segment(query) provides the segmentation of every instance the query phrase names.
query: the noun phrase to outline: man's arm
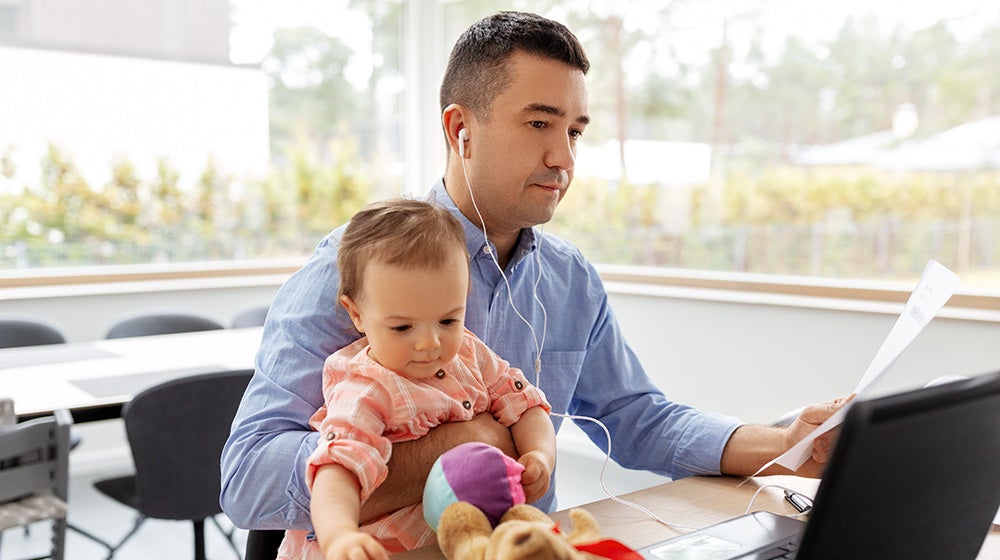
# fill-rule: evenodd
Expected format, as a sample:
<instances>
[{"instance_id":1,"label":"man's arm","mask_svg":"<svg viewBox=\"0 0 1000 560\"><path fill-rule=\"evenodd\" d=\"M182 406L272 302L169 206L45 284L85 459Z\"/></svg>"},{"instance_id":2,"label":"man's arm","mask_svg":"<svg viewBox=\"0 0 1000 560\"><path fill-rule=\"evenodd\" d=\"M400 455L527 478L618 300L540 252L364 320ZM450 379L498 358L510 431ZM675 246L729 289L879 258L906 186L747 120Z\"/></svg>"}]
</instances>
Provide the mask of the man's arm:
<instances>
[{"instance_id":1,"label":"man's arm","mask_svg":"<svg viewBox=\"0 0 1000 560\"><path fill-rule=\"evenodd\" d=\"M724 449L721 461L722 474L746 476L752 475L765 464L783 453L810 433L836 411L844 406L849 399L840 398L826 403L806 407L791 425L785 428L750 425L743 425L734 431ZM801 476L819 478L832 451L837 431L832 429L815 440L812 455L794 474ZM761 474L763 475L784 474L793 474L787 468L774 464Z\"/></svg>"},{"instance_id":2,"label":"man's arm","mask_svg":"<svg viewBox=\"0 0 1000 560\"><path fill-rule=\"evenodd\" d=\"M417 440L393 444L392 453L388 465L388 474L386 479L361 507L361 522L366 522L406 506L418 503L422 500L424 485L433 464L442 453L462 443L473 441L479 441L496 446L512 457L518 457L509 429L498 423L489 413L481 413L469 421L447 423L434 428Z\"/></svg>"},{"instance_id":3,"label":"man's arm","mask_svg":"<svg viewBox=\"0 0 1000 560\"><path fill-rule=\"evenodd\" d=\"M347 317L337 313L335 298L339 284L336 266L336 233L320 241L312 258L281 287L273 300L265 323L261 346L255 361L256 371L246 390L221 458L222 490L220 500L223 509L238 527L249 529L311 529L309 510L309 492L305 479L306 459L317 447L318 433L309 429L309 419L323 403L322 372L325 358L357 338Z\"/></svg>"}]
</instances>

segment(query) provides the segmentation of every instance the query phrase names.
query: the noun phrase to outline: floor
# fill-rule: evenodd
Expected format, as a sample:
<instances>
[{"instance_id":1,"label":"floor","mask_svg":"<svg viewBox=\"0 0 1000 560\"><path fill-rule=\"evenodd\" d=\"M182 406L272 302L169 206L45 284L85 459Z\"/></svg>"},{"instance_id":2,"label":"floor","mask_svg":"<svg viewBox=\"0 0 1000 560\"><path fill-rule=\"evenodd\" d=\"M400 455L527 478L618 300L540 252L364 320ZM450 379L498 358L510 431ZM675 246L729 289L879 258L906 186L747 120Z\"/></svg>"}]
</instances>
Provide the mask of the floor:
<instances>
[{"instance_id":1,"label":"floor","mask_svg":"<svg viewBox=\"0 0 1000 560\"><path fill-rule=\"evenodd\" d=\"M617 495L647 487L666 480L650 473L627 471L610 462L602 478L603 454L595 447L584 440L583 433L568 423L560 430L557 480L559 508L563 509L604 498L602 483L608 491ZM95 480L128 474L132 467L129 459L99 475L72 477L70 484L70 523L107 541L116 543L129 531L134 519L134 511L98 493L92 485ZM189 522L154 520L150 519L115 555L115 560L182 560L193 557L193 531ZM48 522L32 525L28 534L17 528L3 532L0 560L10 560L38 556L46 553L51 530ZM107 549L71 530L67 532L67 560L101 560L107 558ZM212 560L228 560L238 558L217 529L210 522L205 528L207 557ZM235 542L242 555L246 540L246 531L236 529ZM224 516L219 517L224 527L231 528Z\"/></svg>"},{"instance_id":2,"label":"floor","mask_svg":"<svg viewBox=\"0 0 1000 560\"><path fill-rule=\"evenodd\" d=\"M121 473L109 473L98 477L73 478L70 485L70 523L109 542L116 543L129 531L135 518L134 510L121 505L94 490L92 484L96 479L119 475ZM115 553L114 560L181 560L193 557L193 530L190 522L151 520L146 521L136 534ZM32 557L47 553L51 529L49 523L38 523L31 526L27 536L22 529L11 529L3 532L0 559L6 560ZM71 530L67 533L66 560L97 560L107 558L107 549ZM230 560L238 557L214 525L206 523L206 556L213 560ZM241 554L245 547L246 532L237 529L234 539ZM227 529L232 526L220 515L220 521Z\"/></svg>"}]
</instances>

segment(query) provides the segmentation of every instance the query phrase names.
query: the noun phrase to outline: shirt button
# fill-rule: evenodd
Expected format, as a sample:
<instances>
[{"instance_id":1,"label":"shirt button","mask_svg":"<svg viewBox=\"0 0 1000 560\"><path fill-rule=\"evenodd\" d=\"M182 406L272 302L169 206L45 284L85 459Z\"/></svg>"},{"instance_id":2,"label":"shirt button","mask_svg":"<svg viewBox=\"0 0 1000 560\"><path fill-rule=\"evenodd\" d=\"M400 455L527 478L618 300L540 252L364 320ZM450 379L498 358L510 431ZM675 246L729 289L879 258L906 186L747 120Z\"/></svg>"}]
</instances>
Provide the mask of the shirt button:
<instances>
[{"instance_id":1,"label":"shirt button","mask_svg":"<svg viewBox=\"0 0 1000 560\"><path fill-rule=\"evenodd\" d=\"M483 251L482 252L487 255L491 254L491 249L489 245L487 245L483 247Z\"/></svg>"},{"instance_id":2,"label":"shirt button","mask_svg":"<svg viewBox=\"0 0 1000 560\"><path fill-rule=\"evenodd\" d=\"M470 401L466 400L464 402L463 400L462 406L467 410L471 409L472 405L472 404Z\"/></svg>"},{"instance_id":3,"label":"shirt button","mask_svg":"<svg viewBox=\"0 0 1000 560\"><path fill-rule=\"evenodd\" d=\"M335 432L328 432L326 435L326 439L329 441L336 439L337 435Z\"/></svg>"},{"instance_id":4,"label":"shirt button","mask_svg":"<svg viewBox=\"0 0 1000 560\"><path fill-rule=\"evenodd\" d=\"M443 370L439 370L435 373L435 377L439 379L441 379L445 377L445 371Z\"/></svg>"},{"instance_id":5,"label":"shirt button","mask_svg":"<svg viewBox=\"0 0 1000 560\"><path fill-rule=\"evenodd\" d=\"M521 390L524 388L524 384L520 381L518 380L519 381L515 381L514 386L516 389L520 391Z\"/></svg>"}]
</instances>

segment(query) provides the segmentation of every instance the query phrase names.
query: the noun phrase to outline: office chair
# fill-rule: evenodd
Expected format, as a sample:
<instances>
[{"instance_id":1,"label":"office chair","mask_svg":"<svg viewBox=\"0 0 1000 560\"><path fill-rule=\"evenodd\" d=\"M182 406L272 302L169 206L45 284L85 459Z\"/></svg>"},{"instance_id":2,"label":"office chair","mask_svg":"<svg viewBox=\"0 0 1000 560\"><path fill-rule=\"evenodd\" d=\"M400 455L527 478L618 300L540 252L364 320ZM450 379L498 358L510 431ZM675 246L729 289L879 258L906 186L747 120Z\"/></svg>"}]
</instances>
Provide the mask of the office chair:
<instances>
[{"instance_id":1,"label":"office chair","mask_svg":"<svg viewBox=\"0 0 1000 560\"><path fill-rule=\"evenodd\" d=\"M243 309L234 316L231 325L232 328L239 328L263 326L267 313L269 309L269 305L260 305Z\"/></svg>"},{"instance_id":2,"label":"office chair","mask_svg":"<svg viewBox=\"0 0 1000 560\"><path fill-rule=\"evenodd\" d=\"M219 466L222 449L229 434L231 422L254 370L239 370L195 375L168 381L142 391L123 407L124 424L135 467L133 475L95 481L94 486L99 492L139 512L133 526L118 543L109 547L109 560L120 547L134 535L147 518L191 521L194 529L194 560L205 560L204 520L211 520L239 558L240 552L233 541L233 530L226 531L215 517L222 513L219 501L221 486Z\"/></svg>"},{"instance_id":3,"label":"office chair","mask_svg":"<svg viewBox=\"0 0 1000 560\"><path fill-rule=\"evenodd\" d=\"M209 318L194 314L186 313L164 312L162 313L145 313L124 318L116 322L105 335L105 339L110 339L191 332L223 329L224 326Z\"/></svg>"},{"instance_id":4,"label":"office chair","mask_svg":"<svg viewBox=\"0 0 1000 560\"><path fill-rule=\"evenodd\" d=\"M24 316L15 316L5 315L0 317L0 348L11 348L66 343L67 339L58 327L39 318Z\"/></svg>"},{"instance_id":5,"label":"office chair","mask_svg":"<svg viewBox=\"0 0 1000 560\"><path fill-rule=\"evenodd\" d=\"M0 531L17 526L26 526L39 521L52 520L53 526L50 555L41 557L56 560L64 560L67 523L69 431L73 419L67 410L58 410L51 416L30 420L0 431Z\"/></svg>"}]
</instances>

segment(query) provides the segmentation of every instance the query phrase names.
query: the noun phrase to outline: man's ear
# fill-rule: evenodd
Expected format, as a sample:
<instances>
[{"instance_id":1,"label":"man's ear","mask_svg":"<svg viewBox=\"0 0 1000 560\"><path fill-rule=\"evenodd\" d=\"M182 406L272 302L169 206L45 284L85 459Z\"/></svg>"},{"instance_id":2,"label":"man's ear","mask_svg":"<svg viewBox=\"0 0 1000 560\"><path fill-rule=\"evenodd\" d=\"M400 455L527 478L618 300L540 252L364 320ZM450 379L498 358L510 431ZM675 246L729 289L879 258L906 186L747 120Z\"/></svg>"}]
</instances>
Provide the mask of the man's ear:
<instances>
[{"instance_id":1,"label":"man's ear","mask_svg":"<svg viewBox=\"0 0 1000 560\"><path fill-rule=\"evenodd\" d=\"M469 120L466 115L467 110L461 105L454 103L444 109L442 113L442 123L447 139L452 151L458 154L468 151L467 146L463 146L463 142L459 135L460 131L467 128Z\"/></svg>"},{"instance_id":2,"label":"man's ear","mask_svg":"<svg viewBox=\"0 0 1000 560\"><path fill-rule=\"evenodd\" d=\"M340 296L339 301L347 311L352 322L359 333L364 334L363 319L358 306L351 297L345 294Z\"/></svg>"}]
</instances>

